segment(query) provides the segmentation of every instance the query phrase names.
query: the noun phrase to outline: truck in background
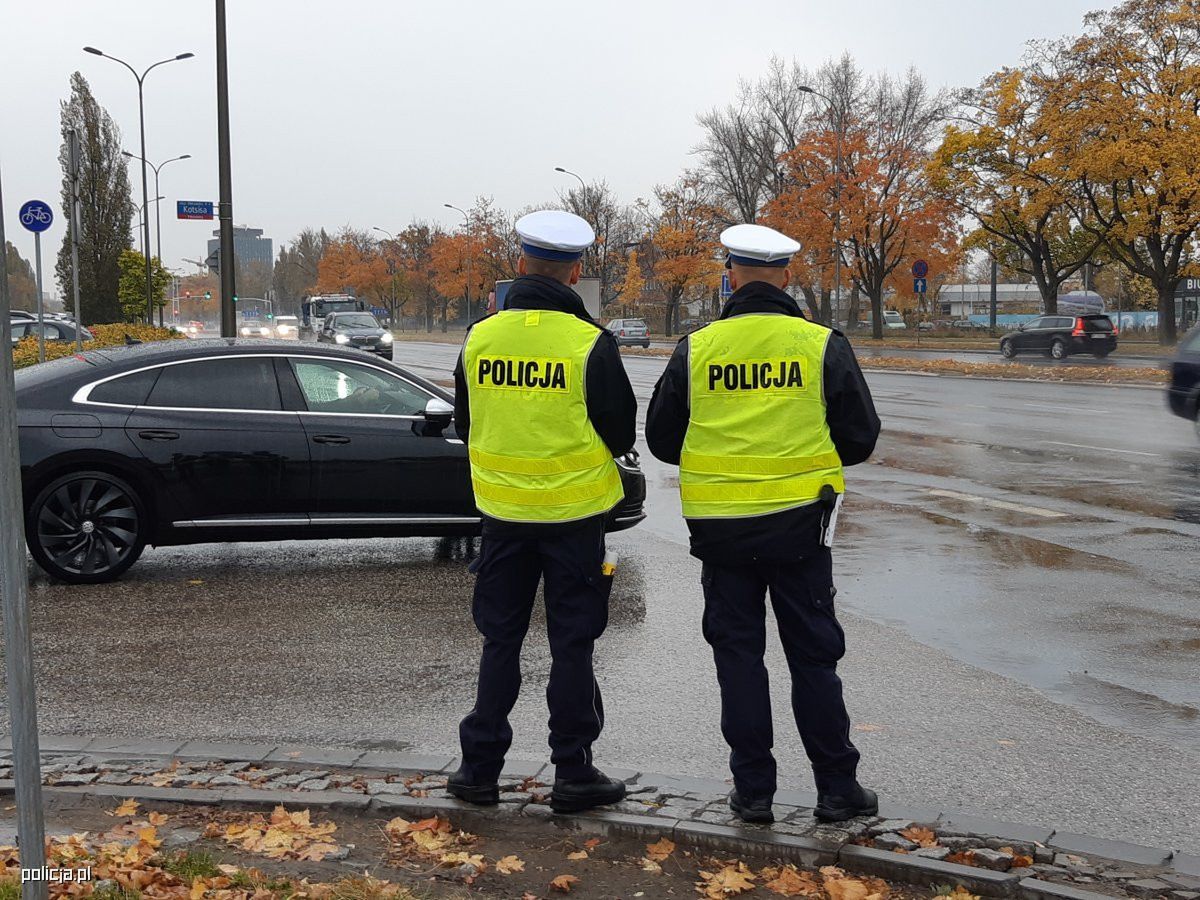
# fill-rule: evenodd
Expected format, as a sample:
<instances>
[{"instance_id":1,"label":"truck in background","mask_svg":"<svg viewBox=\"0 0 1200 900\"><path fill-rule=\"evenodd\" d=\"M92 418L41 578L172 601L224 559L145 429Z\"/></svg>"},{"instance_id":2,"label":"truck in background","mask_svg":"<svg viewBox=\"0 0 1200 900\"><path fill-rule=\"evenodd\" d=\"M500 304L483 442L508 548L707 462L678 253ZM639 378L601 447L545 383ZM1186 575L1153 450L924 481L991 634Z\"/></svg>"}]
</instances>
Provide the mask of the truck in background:
<instances>
[{"instance_id":1,"label":"truck in background","mask_svg":"<svg viewBox=\"0 0 1200 900\"><path fill-rule=\"evenodd\" d=\"M365 301L360 300L349 294L331 294L329 295L314 295L307 298L301 303L301 323L300 334L301 338L312 337L323 328L325 318L329 313L342 312L365 311L367 307Z\"/></svg>"}]
</instances>

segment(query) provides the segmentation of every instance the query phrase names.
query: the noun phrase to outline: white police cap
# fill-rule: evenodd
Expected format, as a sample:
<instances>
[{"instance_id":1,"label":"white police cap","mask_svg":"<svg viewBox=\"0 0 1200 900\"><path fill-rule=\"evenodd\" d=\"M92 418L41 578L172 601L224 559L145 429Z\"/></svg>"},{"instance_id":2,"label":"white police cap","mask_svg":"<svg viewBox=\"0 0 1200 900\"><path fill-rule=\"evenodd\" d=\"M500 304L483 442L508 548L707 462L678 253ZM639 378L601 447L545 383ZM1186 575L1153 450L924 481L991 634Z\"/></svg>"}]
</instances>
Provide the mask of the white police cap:
<instances>
[{"instance_id":1,"label":"white police cap","mask_svg":"<svg viewBox=\"0 0 1200 900\"><path fill-rule=\"evenodd\" d=\"M798 242L771 228L754 224L740 224L725 229L720 236L720 241L729 253L727 262L745 266L757 266L784 267L801 247Z\"/></svg>"},{"instance_id":2,"label":"white police cap","mask_svg":"<svg viewBox=\"0 0 1200 900\"><path fill-rule=\"evenodd\" d=\"M540 210L526 215L517 220L515 227L520 239L522 252L531 257L557 261L573 261L579 259L585 250L595 242L595 233L586 220L572 213L560 210Z\"/></svg>"}]
</instances>

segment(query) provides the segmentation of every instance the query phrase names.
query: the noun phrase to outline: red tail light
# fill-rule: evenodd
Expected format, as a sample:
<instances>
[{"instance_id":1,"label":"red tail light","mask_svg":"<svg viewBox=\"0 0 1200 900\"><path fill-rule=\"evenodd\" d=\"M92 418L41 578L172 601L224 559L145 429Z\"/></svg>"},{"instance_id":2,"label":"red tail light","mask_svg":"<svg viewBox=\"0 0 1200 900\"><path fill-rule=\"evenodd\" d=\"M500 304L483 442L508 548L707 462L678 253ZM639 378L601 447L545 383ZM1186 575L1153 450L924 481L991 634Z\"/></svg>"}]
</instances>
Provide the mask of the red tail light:
<instances>
[{"instance_id":1,"label":"red tail light","mask_svg":"<svg viewBox=\"0 0 1200 900\"><path fill-rule=\"evenodd\" d=\"M1115 322L1112 328L1112 333L1114 337L1118 336L1119 332L1119 329Z\"/></svg>"},{"instance_id":2,"label":"red tail light","mask_svg":"<svg viewBox=\"0 0 1200 900\"><path fill-rule=\"evenodd\" d=\"M1084 323L1082 318L1076 318L1074 329L1072 332L1072 336L1084 336Z\"/></svg>"}]
</instances>

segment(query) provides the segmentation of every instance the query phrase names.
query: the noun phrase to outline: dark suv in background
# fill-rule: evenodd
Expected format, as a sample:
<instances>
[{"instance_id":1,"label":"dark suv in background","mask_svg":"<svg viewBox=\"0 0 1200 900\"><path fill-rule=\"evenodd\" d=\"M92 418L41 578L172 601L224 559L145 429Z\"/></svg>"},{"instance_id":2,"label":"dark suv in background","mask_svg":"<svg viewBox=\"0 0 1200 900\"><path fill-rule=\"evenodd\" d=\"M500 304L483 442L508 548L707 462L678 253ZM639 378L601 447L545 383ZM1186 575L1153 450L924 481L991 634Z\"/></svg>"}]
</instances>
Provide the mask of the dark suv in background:
<instances>
[{"instance_id":1,"label":"dark suv in background","mask_svg":"<svg viewBox=\"0 0 1200 900\"><path fill-rule=\"evenodd\" d=\"M1010 359L1024 351L1034 351L1047 353L1055 359L1062 359L1070 355L1084 353L1103 358L1116 349L1118 330L1108 316L1100 314L1077 316L1043 316L1021 325L1018 329L1003 336L1000 341L1000 351L1003 356Z\"/></svg>"},{"instance_id":2,"label":"dark suv in background","mask_svg":"<svg viewBox=\"0 0 1200 900\"><path fill-rule=\"evenodd\" d=\"M1200 326L1186 336L1180 345L1179 351L1171 366L1171 380L1168 390L1168 404L1174 414L1193 421L1196 425L1198 437L1200 434Z\"/></svg>"}]
</instances>

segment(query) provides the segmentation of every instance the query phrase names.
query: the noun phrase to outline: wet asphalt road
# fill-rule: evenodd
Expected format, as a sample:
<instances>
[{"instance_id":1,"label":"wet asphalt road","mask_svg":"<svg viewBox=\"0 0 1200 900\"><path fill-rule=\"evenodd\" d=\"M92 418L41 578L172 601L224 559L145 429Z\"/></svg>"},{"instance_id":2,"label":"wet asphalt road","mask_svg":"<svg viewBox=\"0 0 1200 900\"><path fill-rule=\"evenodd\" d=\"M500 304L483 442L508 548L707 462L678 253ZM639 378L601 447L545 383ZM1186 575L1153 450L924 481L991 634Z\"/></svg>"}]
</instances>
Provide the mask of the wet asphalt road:
<instances>
[{"instance_id":1,"label":"wet asphalt road","mask_svg":"<svg viewBox=\"0 0 1200 900\"><path fill-rule=\"evenodd\" d=\"M840 608L850 647L843 669L865 780L894 801L927 802L1090 833L1200 850L1200 837L1190 825L1200 793L1200 617L1194 585L1200 542L1200 446L1188 423L1168 416L1158 390L997 382L871 373L885 434L873 463L853 469L837 555ZM455 750L457 720L471 705L478 638L469 619L470 578L462 542L384 540L152 549L118 585L99 588L53 586L35 571L34 614L43 730ZM647 522L610 540L622 557L608 630L597 657L609 723L596 752L600 763L713 776L724 774L726 751L717 729L715 680L700 629L699 563L689 557L671 470L643 454L650 491ZM538 622L525 649L526 688L514 716L514 756L544 758L548 654ZM812 786L789 715L782 653L771 647L782 786ZM396 358L422 374L445 379L458 349L452 345L399 343ZM664 360L627 356L627 367L644 406Z\"/></svg>"}]
</instances>

